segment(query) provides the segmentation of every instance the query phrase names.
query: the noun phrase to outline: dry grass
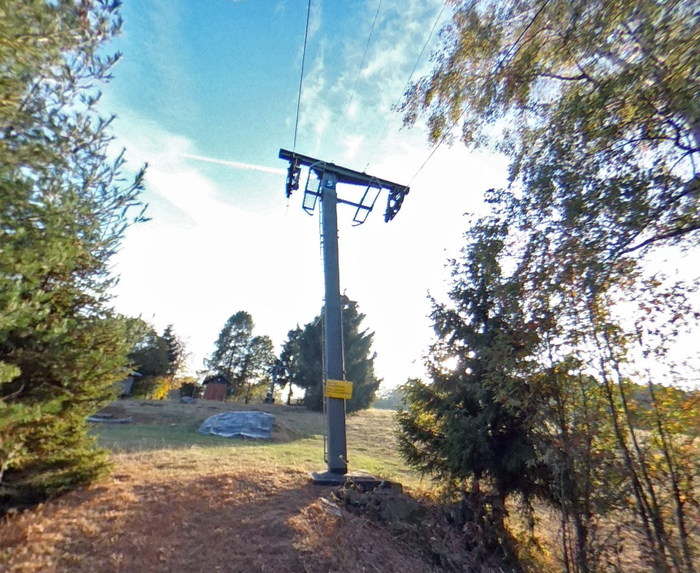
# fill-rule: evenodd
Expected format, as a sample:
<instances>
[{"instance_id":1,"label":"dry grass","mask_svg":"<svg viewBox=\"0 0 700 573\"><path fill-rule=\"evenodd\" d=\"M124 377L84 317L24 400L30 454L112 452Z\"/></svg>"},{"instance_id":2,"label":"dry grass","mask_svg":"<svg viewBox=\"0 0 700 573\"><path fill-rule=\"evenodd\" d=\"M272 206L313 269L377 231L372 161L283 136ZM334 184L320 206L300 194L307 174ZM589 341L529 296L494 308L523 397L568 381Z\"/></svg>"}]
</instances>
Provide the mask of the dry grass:
<instances>
[{"instance_id":1,"label":"dry grass","mask_svg":"<svg viewBox=\"0 0 700 573\"><path fill-rule=\"evenodd\" d=\"M96 427L101 442L114 449L115 470L108 478L31 510L8 515L0 525L0 571L9 573L116 572L192 572L283 571L306 573L381 571L407 573L436 570L435 566L380 524L332 504L329 489L311 485L306 471L322 468L322 417L298 408L273 406L257 407L276 414L273 441L265 443L200 436L194 431L205 417L232 406L202 402L192 405L162 402L118 402L111 409L115 417L125 414L135 419L133 424ZM391 413L372 411L348 418L349 452L352 469L382 470L384 474L402 474L419 483L398 459L391 434Z\"/></svg>"}]
</instances>

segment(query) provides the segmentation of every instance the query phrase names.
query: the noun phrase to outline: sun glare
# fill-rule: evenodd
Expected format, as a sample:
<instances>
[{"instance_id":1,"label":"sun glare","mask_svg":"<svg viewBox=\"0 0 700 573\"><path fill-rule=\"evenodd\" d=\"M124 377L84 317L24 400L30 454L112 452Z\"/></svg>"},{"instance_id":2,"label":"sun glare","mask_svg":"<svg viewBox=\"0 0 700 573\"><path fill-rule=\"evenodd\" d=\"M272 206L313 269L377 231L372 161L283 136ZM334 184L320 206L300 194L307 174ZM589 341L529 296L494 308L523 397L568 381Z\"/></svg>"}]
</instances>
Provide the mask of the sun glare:
<instances>
[{"instance_id":1,"label":"sun glare","mask_svg":"<svg viewBox=\"0 0 700 573\"><path fill-rule=\"evenodd\" d=\"M459 363L459 358L456 356L452 356L442 361L441 364L446 370L454 371L457 367Z\"/></svg>"}]
</instances>

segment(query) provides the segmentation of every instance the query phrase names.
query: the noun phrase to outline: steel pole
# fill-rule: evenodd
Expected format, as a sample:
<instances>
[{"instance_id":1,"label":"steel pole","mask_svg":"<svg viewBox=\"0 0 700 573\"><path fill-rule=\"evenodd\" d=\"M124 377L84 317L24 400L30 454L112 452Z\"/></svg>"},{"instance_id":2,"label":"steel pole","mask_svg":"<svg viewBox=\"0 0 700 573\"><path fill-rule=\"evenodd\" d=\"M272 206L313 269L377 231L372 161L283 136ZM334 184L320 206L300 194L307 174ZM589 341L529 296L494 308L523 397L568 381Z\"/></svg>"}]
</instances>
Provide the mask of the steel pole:
<instances>
[{"instance_id":1,"label":"steel pole","mask_svg":"<svg viewBox=\"0 0 700 573\"><path fill-rule=\"evenodd\" d=\"M336 175L325 171L322 180L322 195L321 200L325 293L324 323L325 327L325 360L324 387L327 380L344 380L344 367L341 306L339 280L338 241ZM347 472L347 460L345 414L344 400L336 398L324 398L326 402L327 421L328 473L343 475Z\"/></svg>"}]
</instances>

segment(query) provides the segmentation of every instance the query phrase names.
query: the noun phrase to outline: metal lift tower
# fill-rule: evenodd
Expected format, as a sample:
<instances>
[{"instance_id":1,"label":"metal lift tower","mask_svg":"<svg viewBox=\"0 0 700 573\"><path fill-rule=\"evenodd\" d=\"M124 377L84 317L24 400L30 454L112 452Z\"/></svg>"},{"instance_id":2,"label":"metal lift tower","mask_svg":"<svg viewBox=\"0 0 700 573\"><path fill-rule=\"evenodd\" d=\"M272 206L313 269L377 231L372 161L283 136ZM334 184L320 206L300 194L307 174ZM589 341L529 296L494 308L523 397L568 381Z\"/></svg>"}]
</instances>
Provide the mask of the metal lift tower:
<instances>
[{"instance_id":1,"label":"metal lift tower","mask_svg":"<svg viewBox=\"0 0 700 573\"><path fill-rule=\"evenodd\" d=\"M312 214L319 199L321 203L323 257L324 261L325 295L324 319L325 333L324 363L325 367L323 384L327 416L326 428L327 436L327 472L311 474L313 481L320 485L344 483L348 471L347 458L344 398L340 397L347 390L342 386L345 379L343 350L341 305L339 281L337 203L346 204L356 208L353 221L356 226L364 223L382 190L389 190L384 222L390 222L396 215L409 191L408 187L293 152L281 149L278 157L289 161L286 189L287 198L298 188L302 165L308 167L309 172L303 200L303 208L307 213ZM336 188L338 183L367 187L361 200L356 202L338 198Z\"/></svg>"}]
</instances>

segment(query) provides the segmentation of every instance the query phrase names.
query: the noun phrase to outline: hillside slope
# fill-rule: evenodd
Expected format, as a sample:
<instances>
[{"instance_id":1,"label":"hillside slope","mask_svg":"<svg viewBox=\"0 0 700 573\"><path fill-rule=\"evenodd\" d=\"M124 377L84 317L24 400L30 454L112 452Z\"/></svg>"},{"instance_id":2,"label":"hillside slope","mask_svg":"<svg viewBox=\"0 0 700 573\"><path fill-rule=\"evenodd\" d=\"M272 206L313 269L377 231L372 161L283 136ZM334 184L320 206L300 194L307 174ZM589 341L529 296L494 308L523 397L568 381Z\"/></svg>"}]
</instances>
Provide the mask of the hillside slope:
<instances>
[{"instance_id":1,"label":"hillside slope","mask_svg":"<svg viewBox=\"0 0 700 573\"><path fill-rule=\"evenodd\" d=\"M10 573L156 572L168 573L285 571L304 573L372 571L406 573L450 570L461 561L458 536L420 534L416 516L425 521L425 509L406 495L394 491L387 498L396 511L364 513L339 500L333 489L311 485L306 471L322 468L322 417L298 408L266 406L277 417L272 442L259 443L197 435L195 429L206 415L237 406L201 402L192 409L178 403L117 402L106 412L133 418L129 425L105 425L97 428L101 442L113 448L114 472L104 480L27 511L9 514L0 525L0 570ZM368 411L348 419L350 456L394 477L400 473L417 484L417 478L402 465L393 448L390 412Z\"/></svg>"}]
</instances>

